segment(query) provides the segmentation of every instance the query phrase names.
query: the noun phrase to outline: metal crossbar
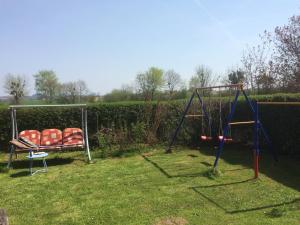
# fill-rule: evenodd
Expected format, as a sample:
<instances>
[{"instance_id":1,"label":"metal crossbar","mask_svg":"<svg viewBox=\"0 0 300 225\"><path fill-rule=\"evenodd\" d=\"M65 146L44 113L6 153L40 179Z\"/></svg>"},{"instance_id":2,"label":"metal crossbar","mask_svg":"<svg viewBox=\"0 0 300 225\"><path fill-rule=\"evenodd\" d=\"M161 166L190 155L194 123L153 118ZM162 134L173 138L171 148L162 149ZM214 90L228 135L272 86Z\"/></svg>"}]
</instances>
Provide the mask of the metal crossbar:
<instances>
[{"instance_id":1,"label":"metal crossbar","mask_svg":"<svg viewBox=\"0 0 300 225\"><path fill-rule=\"evenodd\" d=\"M229 125L238 125L249 124L253 124L256 122L254 121L243 121L239 122L230 122Z\"/></svg>"},{"instance_id":2,"label":"metal crossbar","mask_svg":"<svg viewBox=\"0 0 300 225\"><path fill-rule=\"evenodd\" d=\"M86 104L62 104L60 105L10 105L9 107L10 109L19 108L32 108L47 107L78 107L83 108L87 106Z\"/></svg>"},{"instance_id":3,"label":"metal crossbar","mask_svg":"<svg viewBox=\"0 0 300 225\"><path fill-rule=\"evenodd\" d=\"M257 102L257 104L262 105L300 105L300 102Z\"/></svg>"},{"instance_id":4,"label":"metal crossbar","mask_svg":"<svg viewBox=\"0 0 300 225\"><path fill-rule=\"evenodd\" d=\"M225 88L236 88L242 90L243 88L243 84L241 83L237 83L239 84L222 85L217 86L201 87L196 88L196 90L205 90L210 89Z\"/></svg>"},{"instance_id":5,"label":"metal crossbar","mask_svg":"<svg viewBox=\"0 0 300 225\"><path fill-rule=\"evenodd\" d=\"M185 115L185 117L203 117L205 115L200 114L197 114L193 115Z\"/></svg>"}]
</instances>

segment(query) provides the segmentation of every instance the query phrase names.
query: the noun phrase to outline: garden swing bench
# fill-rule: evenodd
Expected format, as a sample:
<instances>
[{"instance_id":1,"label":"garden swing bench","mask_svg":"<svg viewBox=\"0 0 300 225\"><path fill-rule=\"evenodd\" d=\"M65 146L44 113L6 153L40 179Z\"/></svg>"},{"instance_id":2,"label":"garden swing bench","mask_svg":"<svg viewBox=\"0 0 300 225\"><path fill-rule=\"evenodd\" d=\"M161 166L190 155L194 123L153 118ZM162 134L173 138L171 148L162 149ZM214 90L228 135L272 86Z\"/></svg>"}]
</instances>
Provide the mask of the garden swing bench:
<instances>
[{"instance_id":1,"label":"garden swing bench","mask_svg":"<svg viewBox=\"0 0 300 225\"><path fill-rule=\"evenodd\" d=\"M88 140L87 117L87 111L86 104L65 104L63 105L13 105L9 107L11 116L11 123L12 139L9 145L9 158L7 167L9 168L12 162L13 154L16 154L24 152L28 152L32 151L35 152L56 151L68 149L72 149L76 148L85 149L86 155L90 163L91 157ZM62 131L55 128L42 130L41 132L37 130L24 130L19 133L18 128L16 113L17 109L28 108L54 108L79 108L81 111L81 128L66 128Z\"/></svg>"}]
</instances>

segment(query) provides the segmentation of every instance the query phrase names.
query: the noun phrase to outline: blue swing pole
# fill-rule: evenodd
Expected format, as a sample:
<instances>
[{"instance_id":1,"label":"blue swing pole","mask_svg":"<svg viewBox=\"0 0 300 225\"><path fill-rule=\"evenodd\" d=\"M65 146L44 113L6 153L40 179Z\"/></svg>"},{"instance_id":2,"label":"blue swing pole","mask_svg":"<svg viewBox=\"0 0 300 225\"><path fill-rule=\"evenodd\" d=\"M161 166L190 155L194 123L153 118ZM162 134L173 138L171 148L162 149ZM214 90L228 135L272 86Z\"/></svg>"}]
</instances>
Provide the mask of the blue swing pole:
<instances>
[{"instance_id":1,"label":"blue swing pole","mask_svg":"<svg viewBox=\"0 0 300 225\"><path fill-rule=\"evenodd\" d=\"M218 161L220 157L225 142L225 138L228 134L230 123L233 117L237 103L238 98L240 94L240 90L237 90L235 97L235 98L231 107L231 111L226 122L226 125L223 131L223 138L222 138L217 152L216 157L214 164L214 168L216 168L218 163Z\"/></svg>"},{"instance_id":2,"label":"blue swing pole","mask_svg":"<svg viewBox=\"0 0 300 225\"><path fill-rule=\"evenodd\" d=\"M168 153L172 153L172 149L171 148L174 143L175 140L181 127L189 108L190 108L191 105L195 95L195 91L194 91L185 109L183 113L180 121L174 133L170 143L169 143L168 147L165 152Z\"/></svg>"},{"instance_id":3,"label":"blue swing pole","mask_svg":"<svg viewBox=\"0 0 300 225\"><path fill-rule=\"evenodd\" d=\"M264 137L267 143L269 149L272 154L275 161L277 162L278 160L277 154L275 152L272 146L272 142L270 140L269 136L268 136L266 131L261 123L259 119L259 118L258 114L257 117L259 125L259 130L261 130ZM252 103L249 99L247 95L243 89L242 92L253 113L255 113L256 110L255 109ZM256 101L257 107L256 106L258 112L258 105Z\"/></svg>"}]
</instances>

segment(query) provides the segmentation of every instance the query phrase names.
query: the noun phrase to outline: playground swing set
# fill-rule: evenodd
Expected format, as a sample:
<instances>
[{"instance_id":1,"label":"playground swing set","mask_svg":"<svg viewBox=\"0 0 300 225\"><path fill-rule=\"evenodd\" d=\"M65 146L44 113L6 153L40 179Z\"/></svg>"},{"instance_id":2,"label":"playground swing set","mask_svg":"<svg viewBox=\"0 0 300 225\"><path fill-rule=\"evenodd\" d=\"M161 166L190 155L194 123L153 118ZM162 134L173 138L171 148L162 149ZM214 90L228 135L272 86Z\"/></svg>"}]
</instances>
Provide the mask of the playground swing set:
<instances>
[{"instance_id":1,"label":"playground swing set","mask_svg":"<svg viewBox=\"0 0 300 225\"><path fill-rule=\"evenodd\" d=\"M87 109L86 104L66 104L64 105L13 105L9 107L11 116L11 120L12 138L9 145L9 160L7 166L9 169L13 160L13 154L17 155L19 153L24 152L28 152L31 154L36 154L43 153L46 151L56 151L68 149L72 149L76 148L85 149L86 155L89 162L91 161L91 157L88 139L87 114ZM24 108L76 108L81 110L81 128L66 128L62 131L58 129L54 128L50 129L45 129L41 132L37 130L24 130L19 133L16 113L17 109L21 109Z\"/></svg>"},{"instance_id":2,"label":"playground swing set","mask_svg":"<svg viewBox=\"0 0 300 225\"><path fill-rule=\"evenodd\" d=\"M259 119L259 111L258 104L264 104L263 102L251 101L247 95L243 88L243 84L231 84L233 85L211 86L209 87L195 88L189 101L185 108L178 125L172 137L166 150L166 153L172 153L172 147L181 128L185 119L191 116L187 115L195 97L197 98L202 112L202 128L200 136L200 141L210 141L214 139L211 133L211 116L209 111L204 101L204 91L210 92L213 90L218 89L219 93L219 123L218 136L219 144L214 163L213 168L215 169L217 168L219 159L223 150L224 144L233 141L231 134L231 126L240 125L250 124L254 125L254 149L253 153L254 157L254 177L258 179L259 171L259 165L260 145L259 140L261 135L263 136L272 154L275 161L278 161L277 156L274 150L273 150L271 142L267 133ZM232 121L235 113L239 95L243 95L252 113L253 120L249 121ZM225 126L223 126L222 112L221 89L227 89L231 90L231 89L235 91L235 96L233 102L229 101L229 113L225 121ZM204 121L208 126L209 133L204 133ZM209 105L211 100L209 96ZM202 90L202 97L200 94Z\"/></svg>"}]
</instances>

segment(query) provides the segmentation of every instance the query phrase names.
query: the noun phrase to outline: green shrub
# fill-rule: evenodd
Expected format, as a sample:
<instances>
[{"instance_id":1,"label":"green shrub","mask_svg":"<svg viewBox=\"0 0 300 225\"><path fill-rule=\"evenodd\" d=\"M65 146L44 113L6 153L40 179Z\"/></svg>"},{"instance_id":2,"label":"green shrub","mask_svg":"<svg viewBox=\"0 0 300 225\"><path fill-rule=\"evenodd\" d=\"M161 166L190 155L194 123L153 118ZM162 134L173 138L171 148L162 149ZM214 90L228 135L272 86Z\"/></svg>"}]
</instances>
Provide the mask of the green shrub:
<instances>
[{"instance_id":1,"label":"green shrub","mask_svg":"<svg viewBox=\"0 0 300 225\"><path fill-rule=\"evenodd\" d=\"M116 145L120 152L125 151L128 145L134 143L143 143L147 138L148 132L151 128L153 123L158 123L158 128L152 132L156 139L151 138L160 143L164 143L168 142L179 122L188 99L160 103L160 114L157 113L157 102L145 104L144 102L128 102L97 104L92 104L88 106L88 131L90 144L92 148L102 148L110 151L110 145ZM260 115L262 123L269 134L275 148L282 153L289 154L299 153L300 135L300 119L299 115L300 111L300 107L296 106L278 106L262 105L260 108ZM48 128L54 128L63 129L67 127L81 127L81 114L80 110L71 108L38 108L28 109L18 109L17 114L18 126L19 130L32 129L42 130ZM201 133L201 119L186 119L176 141L177 144L195 145L199 144L199 136ZM0 142L1 150L6 151L8 142L11 138L11 133L10 114L7 107L0 107ZM300 101L300 94L273 94L275 95L253 96L252 98L261 101ZM252 120L252 113L242 96L238 103L236 112L233 120L237 121ZM231 129L233 138L243 141L248 140L252 141L252 133L253 131L251 126L238 126ZM218 109L218 98L212 98L212 104L211 108L212 114L213 135L218 135L219 118ZM228 98L223 97L222 112L223 121L225 121L229 110L228 103ZM112 130L111 136L106 136L99 131L103 128L108 128ZM196 105L191 109L197 109L197 113L201 113L200 106ZM103 156L109 154L103 152ZM157 119L157 115L162 118Z\"/></svg>"},{"instance_id":2,"label":"green shrub","mask_svg":"<svg viewBox=\"0 0 300 225\"><path fill-rule=\"evenodd\" d=\"M0 173L8 173L9 172L9 168L8 168L5 166L0 166Z\"/></svg>"},{"instance_id":3,"label":"green shrub","mask_svg":"<svg viewBox=\"0 0 300 225\"><path fill-rule=\"evenodd\" d=\"M146 124L143 122L139 122L135 123L132 123L131 126L131 134L133 142L138 143L144 143L146 136Z\"/></svg>"}]
</instances>

